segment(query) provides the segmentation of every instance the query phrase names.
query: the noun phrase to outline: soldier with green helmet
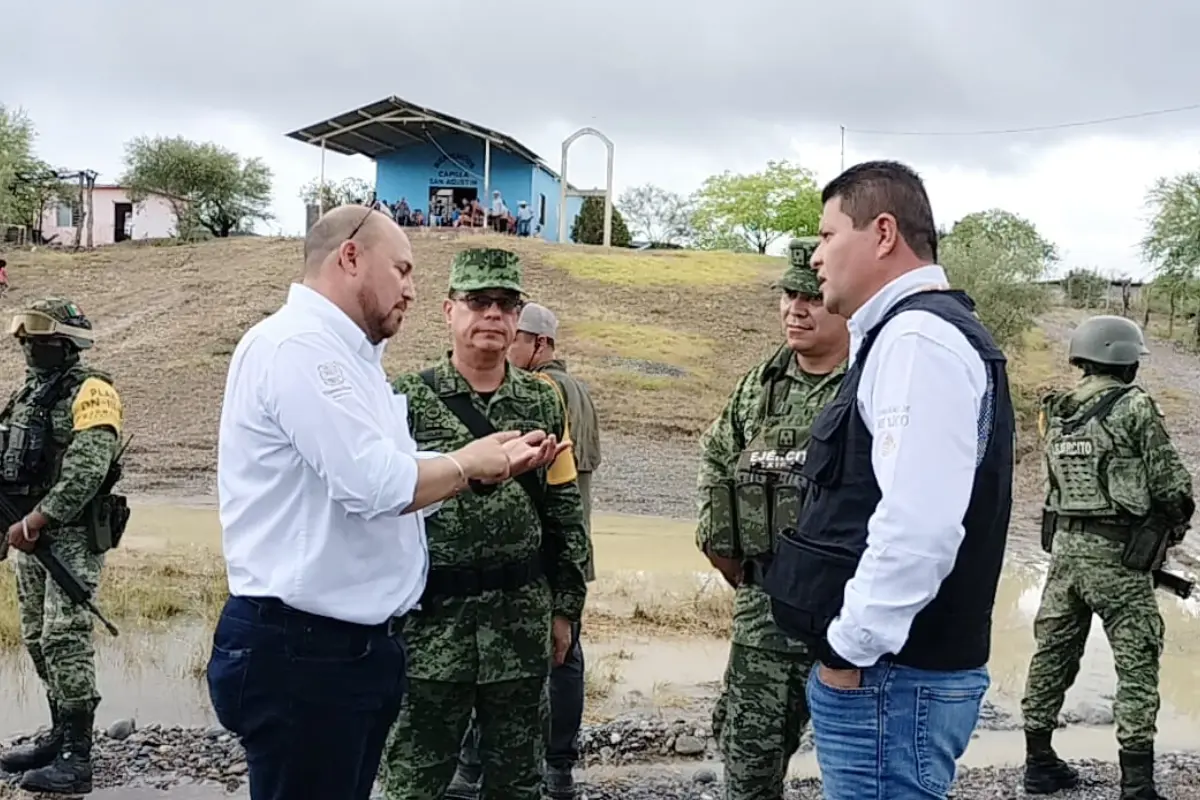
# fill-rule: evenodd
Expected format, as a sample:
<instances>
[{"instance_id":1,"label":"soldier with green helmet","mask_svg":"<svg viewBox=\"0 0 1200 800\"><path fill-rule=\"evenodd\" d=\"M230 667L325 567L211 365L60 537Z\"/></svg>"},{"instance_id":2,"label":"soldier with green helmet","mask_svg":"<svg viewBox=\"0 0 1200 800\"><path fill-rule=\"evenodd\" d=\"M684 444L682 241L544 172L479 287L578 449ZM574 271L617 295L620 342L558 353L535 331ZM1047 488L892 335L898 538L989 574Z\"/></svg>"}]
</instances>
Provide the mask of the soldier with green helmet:
<instances>
[{"instance_id":1,"label":"soldier with green helmet","mask_svg":"<svg viewBox=\"0 0 1200 800\"><path fill-rule=\"evenodd\" d=\"M1192 478L1164 427L1161 409L1146 391L1134 383L1141 357L1149 353L1138 325L1120 316L1095 316L1075 329L1067 349L1069 362L1084 372L1074 389L1048 394L1042 401L1038 424L1048 476L1042 527L1042 545L1052 558L1035 624L1036 650L1029 669L1023 709L1027 749L1024 786L1028 794L1045 794L1078 785L1078 773L1057 756L1050 742L1066 693L1078 673L1093 614L1099 616L1112 651L1118 678L1113 709L1120 746L1121 800L1158 800L1153 774L1160 659L1165 627L1155 599L1152 571L1159 566L1166 550L1180 542L1194 511Z\"/></svg>"},{"instance_id":2,"label":"soldier with green helmet","mask_svg":"<svg viewBox=\"0 0 1200 800\"><path fill-rule=\"evenodd\" d=\"M812 420L836 393L845 370L849 344L846 320L825 310L816 274L808 265L816 240L796 239L789 245L789 264L778 283L780 320L786 340L773 355L750 370L738 383L721 413L702 436L697 545L736 591L732 642L723 688L714 711L714 731L724 758L726 800L780 800L789 759L799 748L802 732L809 719L805 687L814 659L805 646L786 637L772 621L769 598L760 586L762 572L771 557L778 532L796 521L802 497L798 468L803 464Z\"/></svg>"},{"instance_id":3,"label":"soldier with green helmet","mask_svg":"<svg viewBox=\"0 0 1200 800\"><path fill-rule=\"evenodd\" d=\"M388 800L441 800L454 776L463 737L473 713L478 727L483 797L529 800L540 798L548 712L547 678L552 665L561 664L571 643L572 626L579 624L586 594L585 569L589 554L574 460L566 446L549 466L494 486L478 486L447 501L427 521L430 569L419 609L408 616L404 633L409 652L409 691L389 740L381 776ZM451 266L449 296L443 305L453 344L446 356L427 370L397 377L393 389L406 396L409 426L420 449L444 452L477 438L484 426L499 430L542 431L564 442L566 412L553 386L507 362L507 351L515 336L523 295L519 257L501 249L470 249L459 253Z\"/></svg>"},{"instance_id":4,"label":"soldier with green helmet","mask_svg":"<svg viewBox=\"0 0 1200 800\"><path fill-rule=\"evenodd\" d=\"M94 343L91 323L77 306L65 298L49 298L35 302L13 316L10 332L22 345L27 366L25 381L0 413L3 444L0 456L0 491L20 519L5 519L7 542L15 551L22 637L47 696L53 728L29 744L0 753L0 770L22 774L20 788L38 792L79 794L92 791L91 749L95 709L99 702L91 637L93 621L88 611L71 600L31 553L43 535L58 558L95 593L100 580L105 552L118 542L129 514L122 497L110 493L118 475L116 461L123 424L123 407L110 376L83 363L80 354Z\"/></svg>"}]
</instances>

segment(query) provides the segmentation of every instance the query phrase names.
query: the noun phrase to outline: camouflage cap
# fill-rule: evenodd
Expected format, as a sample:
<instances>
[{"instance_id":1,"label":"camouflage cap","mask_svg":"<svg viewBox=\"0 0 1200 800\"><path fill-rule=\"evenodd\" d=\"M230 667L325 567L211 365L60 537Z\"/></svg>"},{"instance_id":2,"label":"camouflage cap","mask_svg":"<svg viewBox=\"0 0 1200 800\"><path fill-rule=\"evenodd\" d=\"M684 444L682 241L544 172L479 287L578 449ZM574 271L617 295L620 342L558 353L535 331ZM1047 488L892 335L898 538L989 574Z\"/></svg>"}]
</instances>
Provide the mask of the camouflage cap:
<instances>
[{"instance_id":1,"label":"camouflage cap","mask_svg":"<svg viewBox=\"0 0 1200 800\"><path fill-rule=\"evenodd\" d=\"M79 308L69 299L58 297L48 297L35 300L14 315L12 334L17 334L20 329L27 335L40 335L37 331L38 326L28 319L28 311L48 317L58 324L48 335L65 337L80 348L88 348L92 346L93 337L91 323Z\"/></svg>"},{"instance_id":2,"label":"camouflage cap","mask_svg":"<svg viewBox=\"0 0 1200 800\"><path fill-rule=\"evenodd\" d=\"M775 288L799 293L811 297L820 298L822 294L816 271L809 266L811 257L818 240L814 237L792 239L789 245L789 263L780 279L774 284Z\"/></svg>"},{"instance_id":3,"label":"camouflage cap","mask_svg":"<svg viewBox=\"0 0 1200 800\"><path fill-rule=\"evenodd\" d=\"M510 251L494 248L473 248L458 253L451 266L449 285L450 291L469 292L491 289L505 289L524 294L521 282L521 265L519 257Z\"/></svg>"}]
</instances>

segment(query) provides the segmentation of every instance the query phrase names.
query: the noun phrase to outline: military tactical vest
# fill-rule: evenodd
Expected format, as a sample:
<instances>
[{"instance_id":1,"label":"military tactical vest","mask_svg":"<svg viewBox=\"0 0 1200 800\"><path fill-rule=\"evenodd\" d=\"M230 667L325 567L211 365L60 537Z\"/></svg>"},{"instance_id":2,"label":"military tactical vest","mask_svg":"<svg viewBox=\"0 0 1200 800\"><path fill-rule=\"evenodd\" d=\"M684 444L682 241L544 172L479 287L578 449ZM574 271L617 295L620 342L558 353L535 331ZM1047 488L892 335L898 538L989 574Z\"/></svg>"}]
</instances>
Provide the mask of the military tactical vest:
<instances>
[{"instance_id":1,"label":"military tactical vest","mask_svg":"<svg viewBox=\"0 0 1200 800\"><path fill-rule=\"evenodd\" d=\"M836 371L808 389L804 395L789 400L792 380L785 374L794 353L785 346L763 372L764 389L759 410L761 424L758 432L740 453L736 466L734 481L735 528L742 559L755 559L774 553L775 538L780 531L795 524L803 499L803 485L800 470L804 463L809 437L808 424L797 425L798 411L804 408L806 398L825 389L830 381L840 379L841 373Z\"/></svg>"},{"instance_id":2,"label":"military tactical vest","mask_svg":"<svg viewBox=\"0 0 1200 800\"><path fill-rule=\"evenodd\" d=\"M1087 401L1071 417L1063 417L1059 409L1062 398L1049 397L1044 404L1046 424L1043 450L1049 476L1046 506L1061 516L1111 519L1138 518L1149 513L1151 502L1148 483L1149 478L1141 454L1133 444L1122 437L1115 436L1105 422L1113 408L1135 386L1119 386L1102 391Z\"/></svg>"},{"instance_id":3,"label":"military tactical vest","mask_svg":"<svg viewBox=\"0 0 1200 800\"><path fill-rule=\"evenodd\" d=\"M76 365L42 383L24 386L14 393L0 415L3 430L0 434L0 483L8 494L39 496L49 490L58 476L63 456L72 439L71 407L62 405L63 400L72 396L87 378L93 376L107 380L107 376Z\"/></svg>"}]
</instances>

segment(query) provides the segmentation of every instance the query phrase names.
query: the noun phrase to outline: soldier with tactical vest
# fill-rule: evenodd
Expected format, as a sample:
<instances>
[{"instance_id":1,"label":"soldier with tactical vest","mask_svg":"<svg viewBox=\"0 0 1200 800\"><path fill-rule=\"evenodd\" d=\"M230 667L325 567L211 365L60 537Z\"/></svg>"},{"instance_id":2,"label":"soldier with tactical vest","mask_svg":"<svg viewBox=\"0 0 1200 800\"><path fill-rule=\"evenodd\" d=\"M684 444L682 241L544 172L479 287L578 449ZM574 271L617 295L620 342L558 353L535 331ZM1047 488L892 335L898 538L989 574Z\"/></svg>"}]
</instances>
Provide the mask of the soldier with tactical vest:
<instances>
[{"instance_id":1,"label":"soldier with tactical vest","mask_svg":"<svg viewBox=\"0 0 1200 800\"><path fill-rule=\"evenodd\" d=\"M1114 713L1120 750L1121 800L1158 800L1153 774L1160 659L1165 627L1155 599L1152 571L1160 566L1167 549L1179 544L1194 511L1192 478L1164 427L1161 409L1146 391L1134 383L1141 357L1149 353L1139 326L1120 316L1096 316L1085 321L1073 332L1068 349L1069 362L1083 371L1082 379L1069 391L1048 394L1042 401L1039 426L1048 477L1042 528L1042 547L1053 555L1035 624L1037 647L1030 665L1023 709L1027 749L1024 783L1026 793L1045 794L1078 785L1078 773L1057 756L1050 743L1066 693L1078 673L1093 614L1100 617L1113 654L1117 677Z\"/></svg>"},{"instance_id":2,"label":"soldier with tactical vest","mask_svg":"<svg viewBox=\"0 0 1200 800\"><path fill-rule=\"evenodd\" d=\"M758 583L764 567L774 550L774 539L781 529L795 524L802 499L797 469L803 464L812 419L835 394L844 373L849 344L846 320L825 310L816 274L808 265L816 240L794 239L789 245L790 263L776 287L780 289L779 310L786 342L770 357L750 370L738 383L721 414L702 436L697 544L736 591L732 644L722 693L714 711L714 730L724 757L727 800L781 800L789 759L797 751L809 714L804 689L815 658L804 645L785 636L773 622L769 598Z\"/></svg>"},{"instance_id":3,"label":"soldier with tactical vest","mask_svg":"<svg viewBox=\"0 0 1200 800\"><path fill-rule=\"evenodd\" d=\"M22 638L46 690L53 728L29 744L0 754L0 770L23 775L19 786L30 791L77 794L92 791L92 738L95 710L100 700L96 685L91 616L85 608L75 604L32 554L40 537L46 537L52 552L94 593L99 585L105 552L118 542L129 514L123 498L111 491L120 471L117 462L123 422L123 407L110 376L83 363L79 353L93 345L92 324L74 303L57 297L37 301L14 316L10 331L22 345L27 365L26 379L0 414L3 442L0 458L0 492L19 519L6 519L8 544L15 550Z\"/></svg>"}]
</instances>

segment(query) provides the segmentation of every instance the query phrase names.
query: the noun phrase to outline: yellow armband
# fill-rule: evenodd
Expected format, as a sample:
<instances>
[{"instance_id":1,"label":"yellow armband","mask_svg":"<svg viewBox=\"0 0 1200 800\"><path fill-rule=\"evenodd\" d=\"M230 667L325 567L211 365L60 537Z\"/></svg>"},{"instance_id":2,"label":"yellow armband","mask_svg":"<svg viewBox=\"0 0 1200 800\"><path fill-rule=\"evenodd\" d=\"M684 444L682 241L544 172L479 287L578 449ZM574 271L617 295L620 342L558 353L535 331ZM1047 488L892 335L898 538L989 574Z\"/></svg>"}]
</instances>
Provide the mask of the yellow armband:
<instances>
[{"instance_id":1,"label":"yellow armband","mask_svg":"<svg viewBox=\"0 0 1200 800\"><path fill-rule=\"evenodd\" d=\"M123 421L123 407L118 394L112 385L98 378L90 377L85 380L78 391L72 404L73 422L73 431L78 432L98 427L110 426L118 436L121 434Z\"/></svg>"},{"instance_id":2,"label":"yellow armband","mask_svg":"<svg viewBox=\"0 0 1200 800\"><path fill-rule=\"evenodd\" d=\"M547 483L552 486L567 483L577 478L576 463L573 454L573 447L568 447L555 460L550 466L547 473ZM544 374L535 372L535 377L549 384L553 389L562 409L564 424L564 430L562 441L571 444L568 413L565 400L556 382L551 377Z\"/></svg>"}]
</instances>

